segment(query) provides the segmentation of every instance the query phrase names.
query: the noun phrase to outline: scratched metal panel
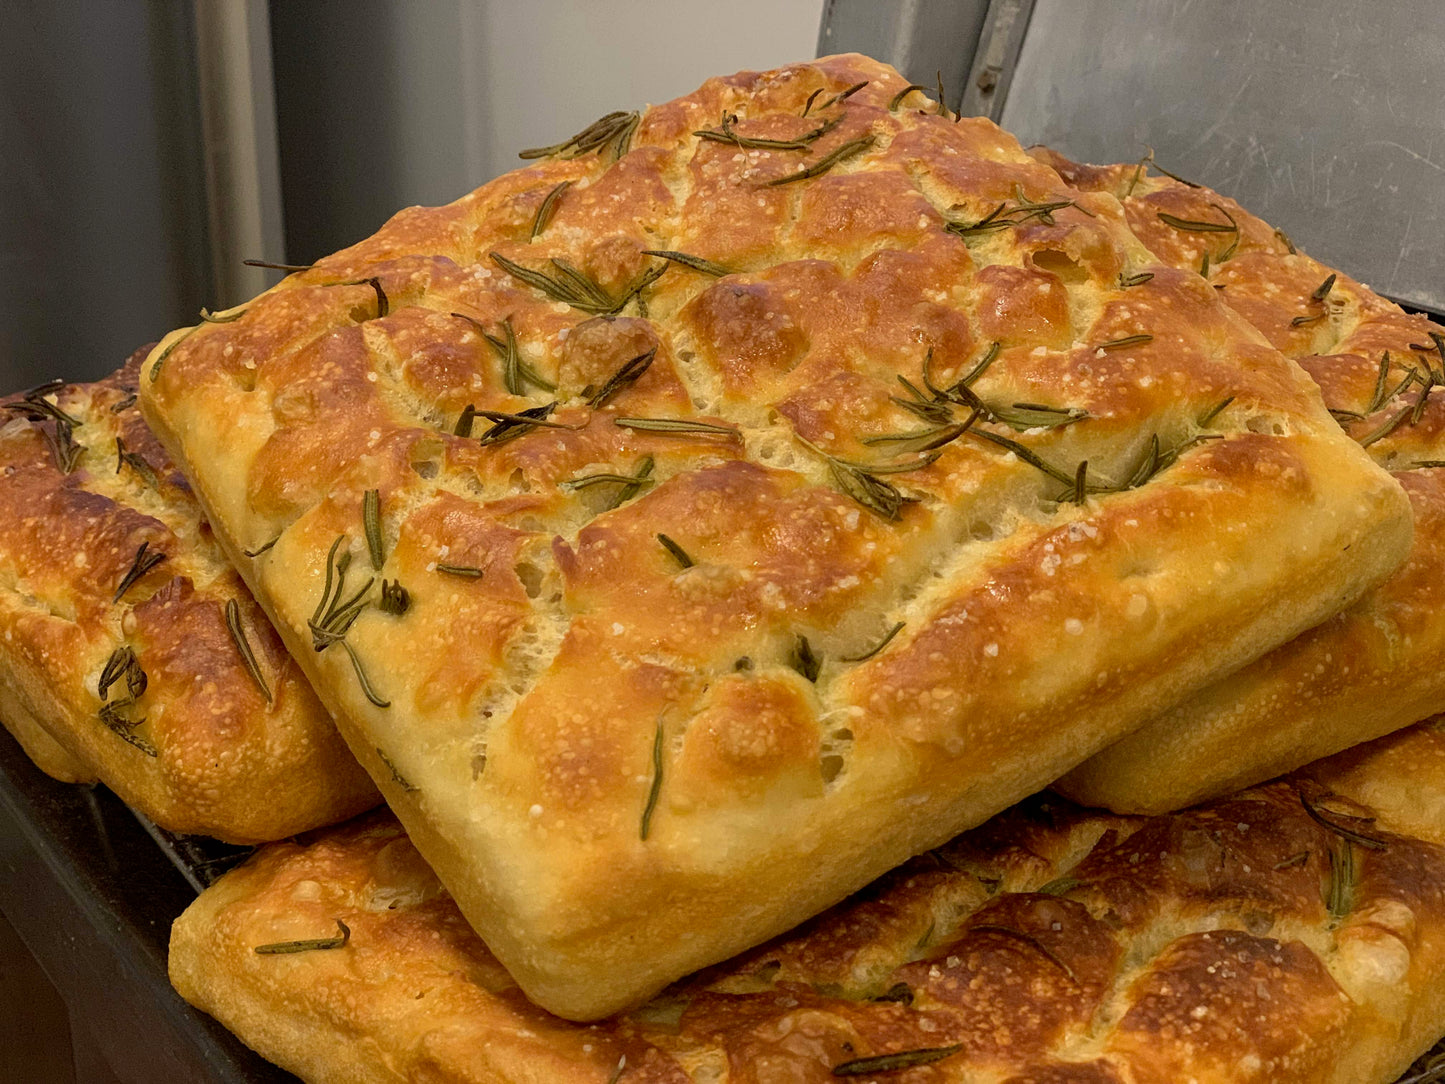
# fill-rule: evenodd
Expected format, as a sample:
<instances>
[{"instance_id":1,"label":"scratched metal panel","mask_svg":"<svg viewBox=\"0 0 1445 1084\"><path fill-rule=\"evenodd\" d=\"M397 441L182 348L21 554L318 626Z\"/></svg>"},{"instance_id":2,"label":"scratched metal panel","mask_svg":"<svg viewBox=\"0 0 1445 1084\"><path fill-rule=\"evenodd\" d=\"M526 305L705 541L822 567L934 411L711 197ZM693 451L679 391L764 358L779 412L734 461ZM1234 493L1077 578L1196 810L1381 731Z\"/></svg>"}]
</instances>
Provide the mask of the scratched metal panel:
<instances>
[{"instance_id":1,"label":"scratched metal panel","mask_svg":"<svg viewBox=\"0 0 1445 1084\"><path fill-rule=\"evenodd\" d=\"M1303 248L1396 299L1445 314L1445 4L1440 0L1309 0L1037 0L1002 115L1002 124L1027 143L1046 143L1081 161L1135 161L1152 144L1162 165L1217 189L1288 232Z\"/></svg>"}]
</instances>

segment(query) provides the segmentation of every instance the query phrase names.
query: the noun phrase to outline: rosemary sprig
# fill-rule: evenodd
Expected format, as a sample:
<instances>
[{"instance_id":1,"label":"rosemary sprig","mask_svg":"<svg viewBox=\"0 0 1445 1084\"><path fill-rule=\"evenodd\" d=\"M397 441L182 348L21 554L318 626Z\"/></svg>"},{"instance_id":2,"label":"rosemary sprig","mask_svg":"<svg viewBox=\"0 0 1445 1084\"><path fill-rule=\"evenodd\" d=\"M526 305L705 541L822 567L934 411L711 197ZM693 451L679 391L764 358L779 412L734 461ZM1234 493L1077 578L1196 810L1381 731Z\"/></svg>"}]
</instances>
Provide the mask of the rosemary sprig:
<instances>
[{"instance_id":1,"label":"rosemary sprig","mask_svg":"<svg viewBox=\"0 0 1445 1084\"><path fill-rule=\"evenodd\" d=\"M42 437L50 449L58 467L62 473L69 474L74 470L85 448L74 440L72 425L57 419L55 423L53 434L42 425L41 430Z\"/></svg>"},{"instance_id":2,"label":"rosemary sprig","mask_svg":"<svg viewBox=\"0 0 1445 1084\"><path fill-rule=\"evenodd\" d=\"M434 567L436 572L465 578L480 579L484 577L484 570L478 567L438 563Z\"/></svg>"},{"instance_id":3,"label":"rosemary sprig","mask_svg":"<svg viewBox=\"0 0 1445 1084\"><path fill-rule=\"evenodd\" d=\"M1143 272L1125 276L1121 271L1118 282L1121 288L1128 288L1138 286L1148 282L1155 277L1155 273L1149 272Z\"/></svg>"},{"instance_id":4,"label":"rosemary sprig","mask_svg":"<svg viewBox=\"0 0 1445 1084\"><path fill-rule=\"evenodd\" d=\"M855 464L831 455L795 433L796 439L825 460L834 483L841 492L881 517L891 521L898 520L903 505L917 502L919 498L906 496L895 486L879 477L878 474L903 473L924 468L936 460L937 454L923 456L916 460L900 464L868 465Z\"/></svg>"},{"instance_id":5,"label":"rosemary sprig","mask_svg":"<svg viewBox=\"0 0 1445 1084\"><path fill-rule=\"evenodd\" d=\"M842 657L840 661L853 663L865 661L879 654L898 634L905 626L905 622L899 621L890 628L878 644L867 651L859 655L847 657Z\"/></svg>"},{"instance_id":6,"label":"rosemary sprig","mask_svg":"<svg viewBox=\"0 0 1445 1084\"><path fill-rule=\"evenodd\" d=\"M1354 845L1349 838L1340 838L1332 842L1327 852L1329 861L1329 872L1324 897L1324 901L1331 918L1337 922L1345 918L1353 908L1355 886L1357 879Z\"/></svg>"},{"instance_id":7,"label":"rosemary sprig","mask_svg":"<svg viewBox=\"0 0 1445 1084\"><path fill-rule=\"evenodd\" d=\"M117 435L116 440L117 464L115 473L119 475L124 467L129 466L136 472L147 485L154 489L159 489L159 480L155 471L149 463L138 453L127 451L122 438Z\"/></svg>"},{"instance_id":8,"label":"rosemary sprig","mask_svg":"<svg viewBox=\"0 0 1445 1084\"><path fill-rule=\"evenodd\" d=\"M840 103L867 86L870 82L865 80L854 84L826 100L818 107L819 111Z\"/></svg>"},{"instance_id":9,"label":"rosemary sprig","mask_svg":"<svg viewBox=\"0 0 1445 1084\"><path fill-rule=\"evenodd\" d=\"M482 334L503 362L503 383L509 393L520 396L526 394L525 382L547 391L555 391L556 385L542 376L522 357L510 316L502 320L502 337L495 336L483 330Z\"/></svg>"},{"instance_id":10,"label":"rosemary sprig","mask_svg":"<svg viewBox=\"0 0 1445 1084\"><path fill-rule=\"evenodd\" d=\"M359 683L366 698L374 705L380 708L387 708L391 707L391 702L381 697L372 685L353 646L344 639L339 642L347 654Z\"/></svg>"},{"instance_id":11,"label":"rosemary sprig","mask_svg":"<svg viewBox=\"0 0 1445 1084\"><path fill-rule=\"evenodd\" d=\"M1040 894L1056 896L1063 896L1083 882L1078 879L1068 876L1062 876L1048 882L1036 890Z\"/></svg>"},{"instance_id":12,"label":"rosemary sprig","mask_svg":"<svg viewBox=\"0 0 1445 1084\"><path fill-rule=\"evenodd\" d=\"M999 924L978 924L968 928L973 933L985 932L1003 935L1033 948L1061 970L1075 985L1079 985L1078 979L1072 968L1060 957L1031 934L1013 927Z\"/></svg>"},{"instance_id":13,"label":"rosemary sprig","mask_svg":"<svg viewBox=\"0 0 1445 1084\"><path fill-rule=\"evenodd\" d=\"M1072 488L1075 482L1075 475L1064 471L1043 459L1030 449L1018 442L980 429L975 429L970 432L974 437L985 440L1009 451L1026 463L1050 477Z\"/></svg>"},{"instance_id":14,"label":"rosemary sprig","mask_svg":"<svg viewBox=\"0 0 1445 1084\"><path fill-rule=\"evenodd\" d=\"M714 277L720 277L734 273L725 266L706 259L675 250L642 250L642 255L655 256L679 264L697 272Z\"/></svg>"},{"instance_id":15,"label":"rosemary sprig","mask_svg":"<svg viewBox=\"0 0 1445 1084\"><path fill-rule=\"evenodd\" d=\"M1210 425L1234 400L1236 396L1229 396L1214 405L1204 412L1197 420L1197 424L1202 428Z\"/></svg>"},{"instance_id":16,"label":"rosemary sprig","mask_svg":"<svg viewBox=\"0 0 1445 1084\"><path fill-rule=\"evenodd\" d=\"M829 119L818 127L792 140L781 140L744 136L737 133L733 127L738 119L736 115L724 113L718 128L695 131L693 135L708 141L730 143L742 148L772 150L807 150L811 144L837 127L843 121L841 116Z\"/></svg>"},{"instance_id":17,"label":"rosemary sprig","mask_svg":"<svg viewBox=\"0 0 1445 1084\"><path fill-rule=\"evenodd\" d=\"M1407 375L1393 390L1388 390L1388 383L1391 361L1389 350L1382 352L1375 388L1370 403L1366 406L1361 416L1367 416L1380 409L1402 391L1417 378L1417 371L1411 366Z\"/></svg>"},{"instance_id":18,"label":"rosemary sprig","mask_svg":"<svg viewBox=\"0 0 1445 1084\"><path fill-rule=\"evenodd\" d=\"M378 747L375 750L379 758L390 773L392 780L396 783L407 793L415 793L420 789L408 780L399 770L387 754Z\"/></svg>"},{"instance_id":19,"label":"rosemary sprig","mask_svg":"<svg viewBox=\"0 0 1445 1084\"><path fill-rule=\"evenodd\" d=\"M225 618L228 630L245 667L267 702L272 702L272 694L266 682L247 638L242 624L238 602L234 598L228 600L225 606Z\"/></svg>"},{"instance_id":20,"label":"rosemary sprig","mask_svg":"<svg viewBox=\"0 0 1445 1084\"><path fill-rule=\"evenodd\" d=\"M811 683L816 683L821 671L822 661L815 652L806 636L799 634L797 638L789 658L789 665Z\"/></svg>"},{"instance_id":21,"label":"rosemary sprig","mask_svg":"<svg viewBox=\"0 0 1445 1084\"><path fill-rule=\"evenodd\" d=\"M616 298L610 294L578 268L559 258L551 258L554 274L528 268L492 251L489 256L502 270L550 298L595 315L616 315L643 290L663 274L669 266L667 262L649 268Z\"/></svg>"},{"instance_id":22,"label":"rosemary sprig","mask_svg":"<svg viewBox=\"0 0 1445 1084\"><path fill-rule=\"evenodd\" d=\"M518 153L521 159L552 157L574 159L592 153L610 153L614 162L628 151L634 133L640 122L641 114L635 111L614 111L600 118L564 142L546 147L526 149Z\"/></svg>"},{"instance_id":23,"label":"rosemary sprig","mask_svg":"<svg viewBox=\"0 0 1445 1084\"><path fill-rule=\"evenodd\" d=\"M888 110L892 112L896 111L908 94L914 91L928 92L929 88L927 86L919 84L910 84L895 94L888 104Z\"/></svg>"},{"instance_id":24,"label":"rosemary sprig","mask_svg":"<svg viewBox=\"0 0 1445 1084\"><path fill-rule=\"evenodd\" d=\"M139 663L133 648L128 645L123 645L113 651L104 667L98 680L98 694L102 700L108 699L109 691L113 685L123 680L126 688L126 695L134 700L144 693L148 683L147 675Z\"/></svg>"},{"instance_id":25,"label":"rosemary sprig","mask_svg":"<svg viewBox=\"0 0 1445 1084\"><path fill-rule=\"evenodd\" d=\"M400 616L408 610L410 605L410 594L399 580L389 581L383 578L381 582L380 597L377 606L383 612L393 616Z\"/></svg>"},{"instance_id":26,"label":"rosemary sprig","mask_svg":"<svg viewBox=\"0 0 1445 1084\"><path fill-rule=\"evenodd\" d=\"M336 922L339 932L337 936L326 938L287 941L260 945L255 947L253 951L257 954L266 955L283 955L315 950L329 950L342 948L348 944L351 933L350 928L338 918Z\"/></svg>"},{"instance_id":27,"label":"rosemary sprig","mask_svg":"<svg viewBox=\"0 0 1445 1084\"><path fill-rule=\"evenodd\" d=\"M1234 256L1241 239L1241 234L1238 224L1231 214L1220 204L1210 204L1213 208L1221 213L1228 220L1227 224L1202 220L1189 220L1164 212L1157 212L1157 217L1172 228L1187 232L1214 233L1233 233L1233 239L1226 249L1214 257L1216 263L1225 263Z\"/></svg>"},{"instance_id":28,"label":"rosemary sprig","mask_svg":"<svg viewBox=\"0 0 1445 1084\"><path fill-rule=\"evenodd\" d=\"M657 540L662 546L678 563L682 569L694 567L695 563L688 553L676 542L665 534L660 533L656 535Z\"/></svg>"},{"instance_id":29,"label":"rosemary sprig","mask_svg":"<svg viewBox=\"0 0 1445 1084\"><path fill-rule=\"evenodd\" d=\"M314 264L298 265L267 261L256 259L243 259L243 264L247 266L285 271L289 273L296 273L311 270Z\"/></svg>"},{"instance_id":30,"label":"rosemary sprig","mask_svg":"<svg viewBox=\"0 0 1445 1084\"><path fill-rule=\"evenodd\" d=\"M943 1047L923 1048L849 1060L832 1067L832 1075L838 1077L859 1076L896 1071L922 1065L931 1064L953 1056L963 1049L963 1043Z\"/></svg>"},{"instance_id":31,"label":"rosemary sprig","mask_svg":"<svg viewBox=\"0 0 1445 1084\"><path fill-rule=\"evenodd\" d=\"M150 541L143 541L138 548L132 564L120 581L111 602L118 603L125 594L139 579L161 562L167 559L167 554L159 551L149 553Z\"/></svg>"},{"instance_id":32,"label":"rosemary sprig","mask_svg":"<svg viewBox=\"0 0 1445 1084\"><path fill-rule=\"evenodd\" d=\"M131 718L127 712L146 690L148 678L130 645L123 645L113 651L101 673L98 683L98 693L102 703L97 715L105 726L128 743L150 757L158 757L158 751L152 744L134 733L135 728L145 722L145 717ZM114 700L108 700L111 687L121 680L125 684L125 694Z\"/></svg>"},{"instance_id":33,"label":"rosemary sprig","mask_svg":"<svg viewBox=\"0 0 1445 1084\"><path fill-rule=\"evenodd\" d=\"M47 416L72 427L79 427L84 423L45 397L58 392L67 386L67 382L61 379L54 379L30 389L23 394L20 401L7 404L5 408L29 415L31 420L41 420Z\"/></svg>"},{"instance_id":34,"label":"rosemary sprig","mask_svg":"<svg viewBox=\"0 0 1445 1084\"><path fill-rule=\"evenodd\" d=\"M376 488L365 491L363 502L363 526L371 563L374 570L380 571L385 563L385 557L380 519L379 492Z\"/></svg>"},{"instance_id":35,"label":"rosemary sprig","mask_svg":"<svg viewBox=\"0 0 1445 1084\"><path fill-rule=\"evenodd\" d=\"M1387 436L1400 426L1412 412L1412 407L1406 407L1398 412L1370 433L1357 440L1361 447L1368 447Z\"/></svg>"},{"instance_id":36,"label":"rosemary sprig","mask_svg":"<svg viewBox=\"0 0 1445 1084\"><path fill-rule=\"evenodd\" d=\"M640 839L645 842L649 836L652 818L660 795L663 777L663 741L664 733L661 717L658 718L651 756L652 766L652 777L646 802L641 816L640 827Z\"/></svg>"},{"instance_id":37,"label":"rosemary sprig","mask_svg":"<svg viewBox=\"0 0 1445 1084\"><path fill-rule=\"evenodd\" d=\"M551 189L539 207L531 228L529 239L534 240L542 233L550 222L556 211L556 205L561 196L572 184L573 180L564 180Z\"/></svg>"},{"instance_id":38,"label":"rosemary sprig","mask_svg":"<svg viewBox=\"0 0 1445 1084\"><path fill-rule=\"evenodd\" d=\"M573 478L560 483L561 488L573 491L599 484L615 484L620 487L607 506L607 510L612 510L634 497L644 488L650 487L656 483L651 477L655 466L653 457L647 456L639 462L637 473L633 475L626 475L607 472Z\"/></svg>"},{"instance_id":39,"label":"rosemary sprig","mask_svg":"<svg viewBox=\"0 0 1445 1084\"><path fill-rule=\"evenodd\" d=\"M482 446L492 446L528 434L539 428L546 428L575 431L584 427L549 421L549 417L558 404L554 401L513 413L478 409L474 414L493 423L491 427L482 433L477 439Z\"/></svg>"},{"instance_id":40,"label":"rosemary sprig","mask_svg":"<svg viewBox=\"0 0 1445 1084\"><path fill-rule=\"evenodd\" d=\"M765 187L775 187L817 177L831 170L834 166L863 152L877 141L871 133L840 145L831 152L809 166L797 172L765 182Z\"/></svg>"},{"instance_id":41,"label":"rosemary sprig","mask_svg":"<svg viewBox=\"0 0 1445 1084\"><path fill-rule=\"evenodd\" d=\"M1073 200L1037 202L1027 200L1020 189L1016 189L1015 206L1009 207L1007 201L999 204L983 218L974 222L951 222L946 225L947 230L965 239L1015 228L1036 220L1046 225L1055 225L1054 212L1075 205Z\"/></svg>"},{"instance_id":42,"label":"rosemary sprig","mask_svg":"<svg viewBox=\"0 0 1445 1084\"><path fill-rule=\"evenodd\" d=\"M883 993L868 999L874 1002L888 1002L911 1005L914 999L914 992L908 984L903 982L898 982Z\"/></svg>"},{"instance_id":43,"label":"rosemary sprig","mask_svg":"<svg viewBox=\"0 0 1445 1084\"><path fill-rule=\"evenodd\" d=\"M1229 223L1222 223L1200 220L1185 219L1165 212L1158 212L1157 217L1166 224L1177 230L1188 232L1209 232L1232 233L1238 232L1238 228L1231 216ZM1227 211L1213 206L1219 209L1229 217Z\"/></svg>"},{"instance_id":44,"label":"rosemary sprig","mask_svg":"<svg viewBox=\"0 0 1445 1084\"><path fill-rule=\"evenodd\" d=\"M1387 841L1341 824L1325 816L1325 812L1318 805L1303 789L1298 792L1303 809L1316 823L1346 840L1371 850L1382 851L1388 848ZM1374 818L1363 818L1339 814L1347 819L1366 824L1373 823Z\"/></svg>"},{"instance_id":45,"label":"rosemary sprig","mask_svg":"<svg viewBox=\"0 0 1445 1084\"><path fill-rule=\"evenodd\" d=\"M368 578L361 588L349 597L345 593L345 583L352 557L348 545L349 539L344 533L334 541L328 553L325 584L322 596L308 624L312 634L313 646L318 653L333 644L342 641L352 625L368 603L367 594L375 581L374 577Z\"/></svg>"},{"instance_id":46,"label":"rosemary sprig","mask_svg":"<svg viewBox=\"0 0 1445 1084\"><path fill-rule=\"evenodd\" d=\"M613 422L616 426L634 430L681 435L689 434L722 436L736 438L740 435L738 429L733 426L686 419L678 419L635 417L614 417Z\"/></svg>"},{"instance_id":47,"label":"rosemary sprig","mask_svg":"<svg viewBox=\"0 0 1445 1084\"><path fill-rule=\"evenodd\" d=\"M1098 344L1094 349L1107 351L1126 348L1137 345L1142 345L1153 341L1153 334L1141 333L1128 336Z\"/></svg>"},{"instance_id":48,"label":"rosemary sprig","mask_svg":"<svg viewBox=\"0 0 1445 1084\"><path fill-rule=\"evenodd\" d=\"M651 367L658 349L654 347L628 360L595 391L591 393L587 400L588 406L595 410L605 405L607 401L640 378Z\"/></svg>"}]
</instances>

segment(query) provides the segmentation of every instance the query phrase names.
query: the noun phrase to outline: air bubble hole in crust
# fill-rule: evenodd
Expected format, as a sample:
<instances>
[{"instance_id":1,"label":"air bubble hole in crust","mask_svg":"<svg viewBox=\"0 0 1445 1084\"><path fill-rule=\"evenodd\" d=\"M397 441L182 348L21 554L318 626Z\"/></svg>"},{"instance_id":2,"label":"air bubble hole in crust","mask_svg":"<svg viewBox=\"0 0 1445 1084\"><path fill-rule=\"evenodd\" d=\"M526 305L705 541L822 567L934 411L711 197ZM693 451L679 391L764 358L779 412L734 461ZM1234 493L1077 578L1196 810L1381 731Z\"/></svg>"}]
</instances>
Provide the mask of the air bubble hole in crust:
<instances>
[{"instance_id":1,"label":"air bubble hole in crust","mask_svg":"<svg viewBox=\"0 0 1445 1084\"><path fill-rule=\"evenodd\" d=\"M1043 249L1032 253L1031 262L1039 270L1051 273L1059 277L1063 282L1071 284L1085 282L1088 278L1088 271L1074 259L1062 251L1054 249Z\"/></svg>"},{"instance_id":2,"label":"air bubble hole in crust","mask_svg":"<svg viewBox=\"0 0 1445 1084\"><path fill-rule=\"evenodd\" d=\"M523 585L528 597L534 599L540 596L545 575L544 571L536 565L527 561L521 561L514 568L515 573Z\"/></svg>"},{"instance_id":3,"label":"air bubble hole in crust","mask_svg":"<svg viewBox=\"0 0 1445 1084\"><path fill-rule=\"evenodd\" d=\"M1256 434L1282 436L1287 435L1289 431L1287 427L1279 421L1262 415L1256 415L1247 420L1246 427L1249 431Z\"/></svg>"},{"instance_id":4,"label":"air bubble hole in crust","mask_svg":"<svg viewBox=\"0 0 1445 1084\"><path fill-rule=\"evenodd\" d=\"M831 785L841 776L847 765L846 755L853 739L853 732L845 727L831 732L821 743L819 765L820 774L825 785Z\"/></svg>"}]
</instances>

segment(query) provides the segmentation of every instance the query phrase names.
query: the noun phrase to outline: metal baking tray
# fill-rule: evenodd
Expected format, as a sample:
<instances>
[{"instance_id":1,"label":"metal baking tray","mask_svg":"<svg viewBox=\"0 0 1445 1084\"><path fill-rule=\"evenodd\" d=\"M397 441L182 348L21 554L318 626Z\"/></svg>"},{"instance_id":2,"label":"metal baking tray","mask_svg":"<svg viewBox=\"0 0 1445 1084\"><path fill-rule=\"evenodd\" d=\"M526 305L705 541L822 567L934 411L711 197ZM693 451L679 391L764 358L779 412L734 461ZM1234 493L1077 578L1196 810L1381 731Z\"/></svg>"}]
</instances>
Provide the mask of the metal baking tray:
<instances>
[{"instance_id":1,"label":"metal baking tray","mask_svg":"<svg viewBox=\"0 0 1445 1084\"><path fill-rule=\"evenodd\" d=\"M296 1078L262 1059L211 1018L187 1005L168 983L166 961L171 923L209 881L244 857L248 850L194 837L175 837L141 821L105 787L62 784L40 773L9 734L0 729L0 909L69 1007L72 1033L83 1033L117 1077L128 1084L174 1084L179 1081L225 1084L296 1084Z\"/></svg>"}]
</instances>

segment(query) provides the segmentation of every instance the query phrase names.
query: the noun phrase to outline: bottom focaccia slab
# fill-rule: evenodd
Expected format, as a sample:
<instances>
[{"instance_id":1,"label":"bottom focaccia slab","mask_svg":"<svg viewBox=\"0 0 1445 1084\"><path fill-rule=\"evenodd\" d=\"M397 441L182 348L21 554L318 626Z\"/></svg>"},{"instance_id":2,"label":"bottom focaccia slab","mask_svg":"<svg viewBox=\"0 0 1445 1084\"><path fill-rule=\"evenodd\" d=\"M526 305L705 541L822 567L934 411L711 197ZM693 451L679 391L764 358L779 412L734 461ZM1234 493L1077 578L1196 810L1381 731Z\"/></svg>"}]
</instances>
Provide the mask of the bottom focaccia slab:
<instances>
[{"instance_id":1,"label":"bottom focaccia slab","mask_svg":"<svg viewBox=\"0 0 1445 1084\"><path fill-rule=\"evenodd\" d=\"M142 407L187 472L228 550L411 835L489 945L536 1001L578 1019L633 1005L674 979L790 928L890 868L1031 793L1188 693L1330 615L1399 565L1409 544L1406 497L1329 418L1312 383L1189 273L1160 266L1134 239L1113 196L1078 193L986 120L945 117L890 69L857 56L708 81L696 94L605 123L447 207L403 212L374 237L290 277L243 308L168 337L145 364Z\"/></svg>"},{"instance_id":2,"label":"bottom focaccia slab","mask_svg":"<svg viewBox=\"0 0 1445 1084\"><path fill-rule=\"evenodd\" d=\"M1182 813L1142 820L1088 812L1059 801L1034 799L905 866L803 929L684 982L637 1011L588 1027L566 1024L529 1003L470 928L395 821L379 816L296 843L270 846L206 891L174 925L170 968L177 989L263 1054L310 1081L556 1084L821 1084L841 1076L925 1084L1386 1084L1445 1029L1445 730L1428 724L1313 767L1299 776Z\"/></svg>"},{"instance_id":3,"label":"bottom focaccia slab","mask_svg":"<svg viewBox=\"0 0 1445 1084\"><path fill-rule=\"evenodd\" d=\"M134 395L143 349L123 369L96 383L53 384L0 400L0 720L42 770L67 782L101 781L157 824L173 832L206 834L237 843L259 843L341 820L375 804L379 797L236 573L226 563L185 484L140 418Z\"/></svg>"},{"instance_id":4,"label":"bottom focaccia slab","mask_svg":"<svg viewBox=\"0 0 1445 1084\"><path fill-rule=\"evenodd\" d=\"M1445 327L1409 313L1343 273L1301 253L1287 236L1212 190L1171 176L1150 175L1148 165L1081 166L1043 149L1034 150L1080 188L1109 192L1121 198L1132 229L1162 262L1195 275L1315 379L1339 424L1400 481L1414 508L1415 536L1408 560L1390 579L1323 624L1224 680L1200 691L1069 774L1058 786L1076 800L1125 812L1159 812L1236 790L1445 711L1445 470Z\"/></svg>"}]
</instances>

